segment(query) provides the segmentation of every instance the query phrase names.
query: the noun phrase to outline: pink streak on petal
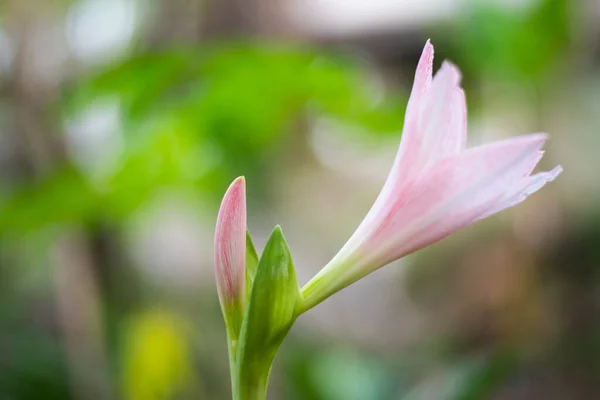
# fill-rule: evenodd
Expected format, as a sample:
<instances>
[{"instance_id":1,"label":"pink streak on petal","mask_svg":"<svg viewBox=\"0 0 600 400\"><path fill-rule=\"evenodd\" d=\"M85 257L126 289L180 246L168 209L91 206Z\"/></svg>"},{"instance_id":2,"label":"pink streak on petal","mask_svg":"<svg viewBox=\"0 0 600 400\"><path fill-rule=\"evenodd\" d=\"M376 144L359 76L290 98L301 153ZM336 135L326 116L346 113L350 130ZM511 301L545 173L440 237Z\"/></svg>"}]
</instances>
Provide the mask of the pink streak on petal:
<instances>
[{"instance_id":1,"label":"pink streak on petal","mask_svg":"<svg viewBox=\"0 0 600 400\"><path fill-rule=\"evenodd\" d=\"M219 294L221 301L231 302L244 297L245 283L246 237L246 206L245 179L241 177L233 181L224 196L218 215L216 227L214 252L216 281Z\"/></svg>"}]
</instances>

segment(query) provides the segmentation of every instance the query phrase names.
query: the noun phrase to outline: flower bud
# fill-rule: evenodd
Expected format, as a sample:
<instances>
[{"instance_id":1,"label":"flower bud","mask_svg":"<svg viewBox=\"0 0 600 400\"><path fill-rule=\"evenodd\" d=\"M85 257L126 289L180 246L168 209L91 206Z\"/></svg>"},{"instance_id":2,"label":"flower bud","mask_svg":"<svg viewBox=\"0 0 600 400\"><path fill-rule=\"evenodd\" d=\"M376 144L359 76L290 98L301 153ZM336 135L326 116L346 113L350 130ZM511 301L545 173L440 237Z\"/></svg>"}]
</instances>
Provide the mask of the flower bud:
<instances>
[{"instance_id":1,"label":"flower bud","mask_svg":"<svg viewBox=\"0 0 600 400\"><path fill-rule=\"evenodd\" d=\"M214 250L215 274L219 298L227 328L233 340L238 337L244 312L246 284L246 206L245 183L244 177L238 177L229 187L223 199L219 212L216 226Z\"/></svg>"}]
</instances>

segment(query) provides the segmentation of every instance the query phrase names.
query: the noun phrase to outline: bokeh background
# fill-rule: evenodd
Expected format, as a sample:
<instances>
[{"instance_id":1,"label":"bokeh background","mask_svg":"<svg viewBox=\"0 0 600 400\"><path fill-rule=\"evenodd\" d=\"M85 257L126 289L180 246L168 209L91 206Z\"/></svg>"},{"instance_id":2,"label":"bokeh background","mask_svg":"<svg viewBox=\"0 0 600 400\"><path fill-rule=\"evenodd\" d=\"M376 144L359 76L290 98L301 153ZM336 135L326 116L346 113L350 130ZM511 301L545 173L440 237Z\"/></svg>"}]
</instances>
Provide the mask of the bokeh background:
<instances>
[{"instance_id":1,"label":"bokeh background","mask_svg":"<svg viewBox=\"0 0 600 400\"><path fill-rule=\"evenodd\" d=\"M600 2L593 0L1 0L0 5L0 400L169 400L230 398L225 333L214 283L212 259L212 236L220 198L233 177L247 176L250 230L260 250L274 224L281 224L291 246L302 285L334 255L367 212L387 174L398 145L414 69L424 43L430 37L436 48L436 67L447 57L460 66L469 102L469 145L529 132L548 131L551 135L541 169L561 163L566 172L526 202L466 229L433 246L368 276L300 318L281 348L272 373L269 399L362 400L597 399L600 385Z\"/></svg>"}]
</instances>

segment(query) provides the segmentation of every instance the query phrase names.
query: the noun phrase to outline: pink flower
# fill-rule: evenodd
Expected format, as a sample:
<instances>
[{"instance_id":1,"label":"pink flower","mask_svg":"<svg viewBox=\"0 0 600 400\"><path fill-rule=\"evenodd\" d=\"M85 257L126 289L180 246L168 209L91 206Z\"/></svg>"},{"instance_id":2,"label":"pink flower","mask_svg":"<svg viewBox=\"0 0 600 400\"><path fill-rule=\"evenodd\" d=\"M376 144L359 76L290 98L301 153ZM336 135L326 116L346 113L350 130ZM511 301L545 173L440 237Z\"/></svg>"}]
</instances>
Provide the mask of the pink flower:
<instances>
[{"instance_id":1,"label":"pink flower","mask_svg":"<svg viewBox=\"0 0 600 400\"><path fill-rule=\"evenodd\" d=\"M216 226L214 252L215 272L217 287L220 301L224 316L229 329L233 329L234 332L239 332L239 328L243 314L245 299L246 235L246 205L245 182L244 177L238 177L229 187L223 199L219 212Z\"/></svg>"},{"instance_id":2,"label":"pink flower","mask_svg":"<svg viewBox=\"0 0 600 400\"><path fill-rule=\"evenodd\" d=\"M466 149L466 105L464 92L460 87L460 72L453 64L445 62L432 80L433 46L427 41L417 68L413 87L406 114L402 140L391 171L376 201L358 228L332 261L302 289L309 309L332 294L380 267L433 243L474 222L519 203L557 176L563 170L559 165L551 171L530 175L543 154L541 149L548 136L544 134L531 134Z\"/></svg>"}]
</instances>

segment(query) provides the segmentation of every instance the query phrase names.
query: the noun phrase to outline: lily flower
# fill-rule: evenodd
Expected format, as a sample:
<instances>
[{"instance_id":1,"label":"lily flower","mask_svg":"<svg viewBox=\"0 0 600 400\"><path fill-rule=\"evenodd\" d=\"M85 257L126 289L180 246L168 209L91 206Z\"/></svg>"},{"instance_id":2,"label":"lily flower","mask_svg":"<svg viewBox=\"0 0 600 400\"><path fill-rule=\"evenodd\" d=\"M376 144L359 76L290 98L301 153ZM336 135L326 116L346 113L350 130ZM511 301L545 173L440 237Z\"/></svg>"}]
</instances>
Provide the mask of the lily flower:
<instances>
[{"instance_id":1,"label":"lily flower","mask_svg":"<svg viewBox=\"0 0 600 400\"><path fill-rule=\"evenodd\" d=\"M557 165L552 171L530 174L543 155L542 148L547 138L543 133L525 135L466 149L466 134L467 124L465 95L460 86L461 75L457 67L446 61L432 79L433 46L427 41L416 70L414 82L406 113L402 139L389 176L371 209L354 233L338 253L302 290L305 311L359 279L385 265L442 239L456 231L477 221L521 202L557 176L563 169Z\"/></svg>"},{"instance_id":2,"label":"lily flower","mask_svg":"<svg viewBox=\"0 0 600 400\"><path fill-rule=\"evenodd\" d=\"M216 227L214 249L215 275L220 303L228 330L235 340L239 333L245 305L246 275L246 203L245 180L242 176L233 181L224 196L218 215Z\"/></svg>"}]
</instances>

